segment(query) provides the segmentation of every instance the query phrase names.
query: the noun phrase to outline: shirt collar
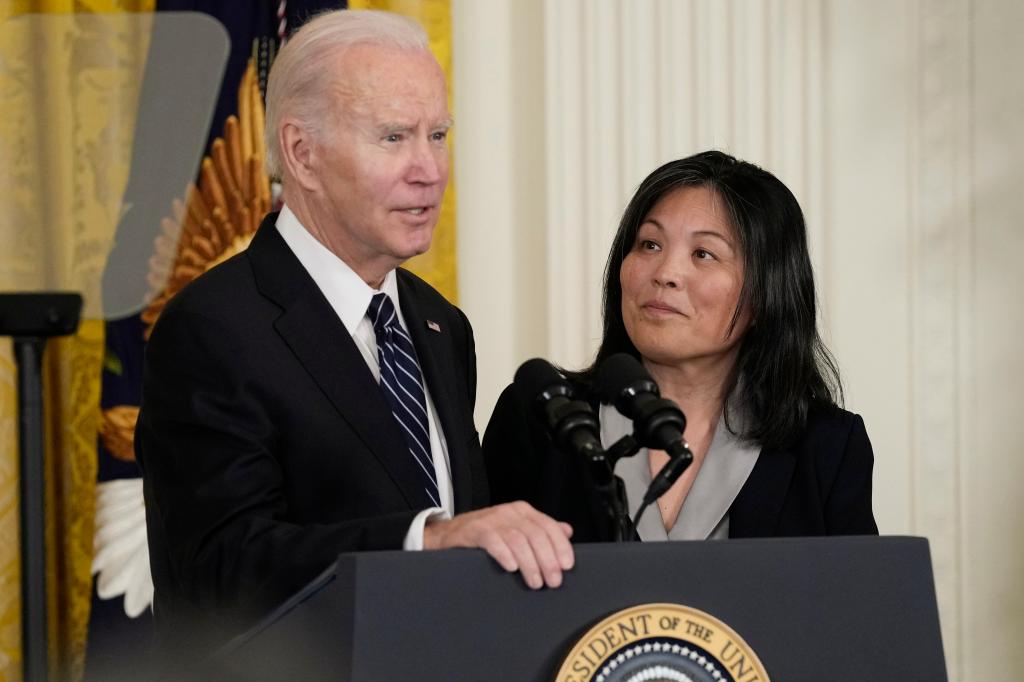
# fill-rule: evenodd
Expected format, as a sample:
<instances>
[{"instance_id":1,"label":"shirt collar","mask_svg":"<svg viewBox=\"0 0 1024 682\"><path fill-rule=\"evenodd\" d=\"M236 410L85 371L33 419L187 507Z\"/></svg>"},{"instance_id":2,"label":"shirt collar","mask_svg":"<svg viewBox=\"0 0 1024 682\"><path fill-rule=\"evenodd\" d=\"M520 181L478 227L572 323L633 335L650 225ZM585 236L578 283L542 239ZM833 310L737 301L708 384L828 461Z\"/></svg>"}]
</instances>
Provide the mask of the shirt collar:
<instances>
[{"instance_id":1,"label":"shirt collar","mask_svg":"<svg viewBox=\"0 0 1024 682\"><path fill-rule=\"evenodd\" d=\"M314 281L351 335L365 316L372 296L380 291L388 294L395 306L403 325L395 271L391 270L385 277L380 290L375 290L363 281L353 269L314 237L299 221L286 205L281 210L276 223L276 228L288 246Z\"/></svg>"}]
</instances>

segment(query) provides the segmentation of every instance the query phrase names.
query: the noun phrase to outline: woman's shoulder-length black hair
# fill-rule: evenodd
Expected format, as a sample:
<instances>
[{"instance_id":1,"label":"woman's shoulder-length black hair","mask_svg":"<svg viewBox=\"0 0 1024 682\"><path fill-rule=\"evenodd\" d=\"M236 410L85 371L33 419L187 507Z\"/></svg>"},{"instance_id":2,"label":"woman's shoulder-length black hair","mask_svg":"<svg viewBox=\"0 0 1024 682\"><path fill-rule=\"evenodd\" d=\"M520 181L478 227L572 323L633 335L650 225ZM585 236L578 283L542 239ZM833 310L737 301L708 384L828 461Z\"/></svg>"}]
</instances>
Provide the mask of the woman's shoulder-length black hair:
<instances>
[{"instance_id":1,"label":"woman's shoulder-length black hair","mask_svg":"<svg viewBox=\"0 0 1024 682\"><path fill-rule=\"evenodd\" d=\"M726 205L739 240L744 264L744 280L732 324L746 305L752 322L741 342L736 369L724 394L744 413L743 430L737 435L770 448L784 447L798 437L805 427L808 412L814 404L835 405L842 402L842 389L837 365L817 332L815 290L802 211L792 192L771 173L719 151L707 151L660 166L643 181L624 212L607 261L604 282L602 340L593 365L575 374L575 378L592 387L596 370L607 357L623 351L641 357L625 330L621 309L622 293L619 275L624 258L633 249L640 226L655 204L664 196L683 187L707 187Z\"/></svg>"}]
</instances>

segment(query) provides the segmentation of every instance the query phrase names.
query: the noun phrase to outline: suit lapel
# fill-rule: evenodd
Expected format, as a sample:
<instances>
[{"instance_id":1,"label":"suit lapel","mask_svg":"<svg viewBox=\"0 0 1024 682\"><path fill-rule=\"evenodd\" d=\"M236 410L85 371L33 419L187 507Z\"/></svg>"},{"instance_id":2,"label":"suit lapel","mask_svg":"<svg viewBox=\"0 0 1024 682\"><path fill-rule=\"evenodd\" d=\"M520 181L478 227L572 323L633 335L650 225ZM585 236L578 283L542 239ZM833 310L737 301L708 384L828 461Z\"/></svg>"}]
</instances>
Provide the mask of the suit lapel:
<instances>
[{"instance_id":1,"label":"suit lapel","mask_svg":"<svg viewBox=\"0 0 1024 682\"><path fill-rule=\"evenodd\" d=\"M420 295L413 279L400 269L397 274L402 313L409 328L409 333L415 346L425 381L444 432L453 484L453 494L456 512L468 510L472 496L470 470L464 435L472 432L464 423L454 406L459 404L459 388L455 383L453 368L457 366L452 347L453 339L445 321L450 319L445 310L431 304L427 297Z\"/></svg>"},{"instance_id":2,"label":"suit lapel","mask_svg":"<svg viewBox=\"0 0 1024 682\"><path fill-rule=\"evenodd\" d=\"M284 309L274 324L276 330L343 419L386 470L412 509L423 508L426 495L411 465L408 446L397 428L389 407L355 343L323 295L281 237L275 226L277 213L273 213L265 219L247 251L260 291ZM338 443L338 457L345 457L344 443Z\"/></svg>"},{"instance_id":3,"label":"suit lapel","mask_svg":"<svg viewBox=\"0 0 1024 682\"><path fill-rule=\"evenodd\" d=\"M775 535L781 511L788 495L795 469L796 457L792 451L772 451L764 450L760 455L746 482L730 508L729 515L729 536L734 538L743 537L769 537Z\"/></svg>"}]
</instances>

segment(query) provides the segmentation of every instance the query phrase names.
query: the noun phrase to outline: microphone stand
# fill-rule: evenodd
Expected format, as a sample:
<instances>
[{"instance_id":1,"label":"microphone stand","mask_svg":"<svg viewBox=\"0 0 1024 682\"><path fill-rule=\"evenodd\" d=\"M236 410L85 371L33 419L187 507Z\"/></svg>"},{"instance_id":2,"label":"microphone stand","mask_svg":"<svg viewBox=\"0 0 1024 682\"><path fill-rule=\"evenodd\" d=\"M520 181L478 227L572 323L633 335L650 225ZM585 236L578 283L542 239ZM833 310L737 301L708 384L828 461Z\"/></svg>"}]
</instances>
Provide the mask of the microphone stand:
<instances>
[{"instance_id":1,"label":"microphone stand","mask_svg":"<svg viewBox=\"0 0 1024 682\"><path fill-rule=\"evenodd\" d=\"M20 453L20 514L23 677L27 681L45 681L48 674L45 533L45 473L43 415L42 358L48 337L72 334L77 329L82 302L80 294L62 293L20 293L16 294L0 294L0 336L12 336L18 371L19 446Z\"/></svg>"},{"instance_id":2,"label":"microphone stand","mask_svg":"<svg viewBox=\"0 0 1024 682\"><path fill-rule=\"evenodd\" d=\"M627 497L623 480L614 473L614 467L619 459L636 454L640 447L631 435L625 435L609 448L590 460L591 476L605 513L607 524L607 533L613 542L631 542L636 540L635 528L629 517Z\"/></svg>"},{"instance_id":3,"label":"microphone stand","mask_svg":"<svg viewBox=\"0 0 1024 682\"><path fill-rule=\"evenodd\" d=\"M631 542L636 540L635 528L647 507L667 491L692 462L693 456L686 442L680 442L668 461L657 474L648 488L635 517L630 519L628 511L628 503L623 480L614 473L614 467L621 458L635 455L641 447L632 435L625 435L604 451L592 452L589 456L590 474L606 515L608 533L613 542Z\"/></svg>"}]
</instances>

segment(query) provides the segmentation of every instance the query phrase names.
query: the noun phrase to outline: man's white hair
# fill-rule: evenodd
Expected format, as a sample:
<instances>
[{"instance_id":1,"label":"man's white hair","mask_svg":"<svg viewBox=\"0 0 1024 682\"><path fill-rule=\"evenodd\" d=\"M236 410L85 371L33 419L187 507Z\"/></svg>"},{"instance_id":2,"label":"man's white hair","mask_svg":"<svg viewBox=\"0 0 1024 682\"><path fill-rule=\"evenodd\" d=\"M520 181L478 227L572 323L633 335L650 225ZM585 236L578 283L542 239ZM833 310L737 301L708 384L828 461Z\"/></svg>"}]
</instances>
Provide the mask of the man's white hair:
<instances>
[{"instance_id":1,"label":"man's white hair","mask_svg":"<svg viewBox=\"0 0 1024 682\"><path fill-rule=\"evenodd\" d=\"M281 151L278 139L278 127L285 116L297 117L314 136L322 135L330 102L326 92L333 75L325 72L325 63L336 52L358 44L372 44L413 50L428 49L428 40L424 29L413 20L393 13L369 10L339 10L318 14L294 33L276 57L269 74L266 93L266 170L274 178L282 177Z\"/></svg>"}]
</instances>

